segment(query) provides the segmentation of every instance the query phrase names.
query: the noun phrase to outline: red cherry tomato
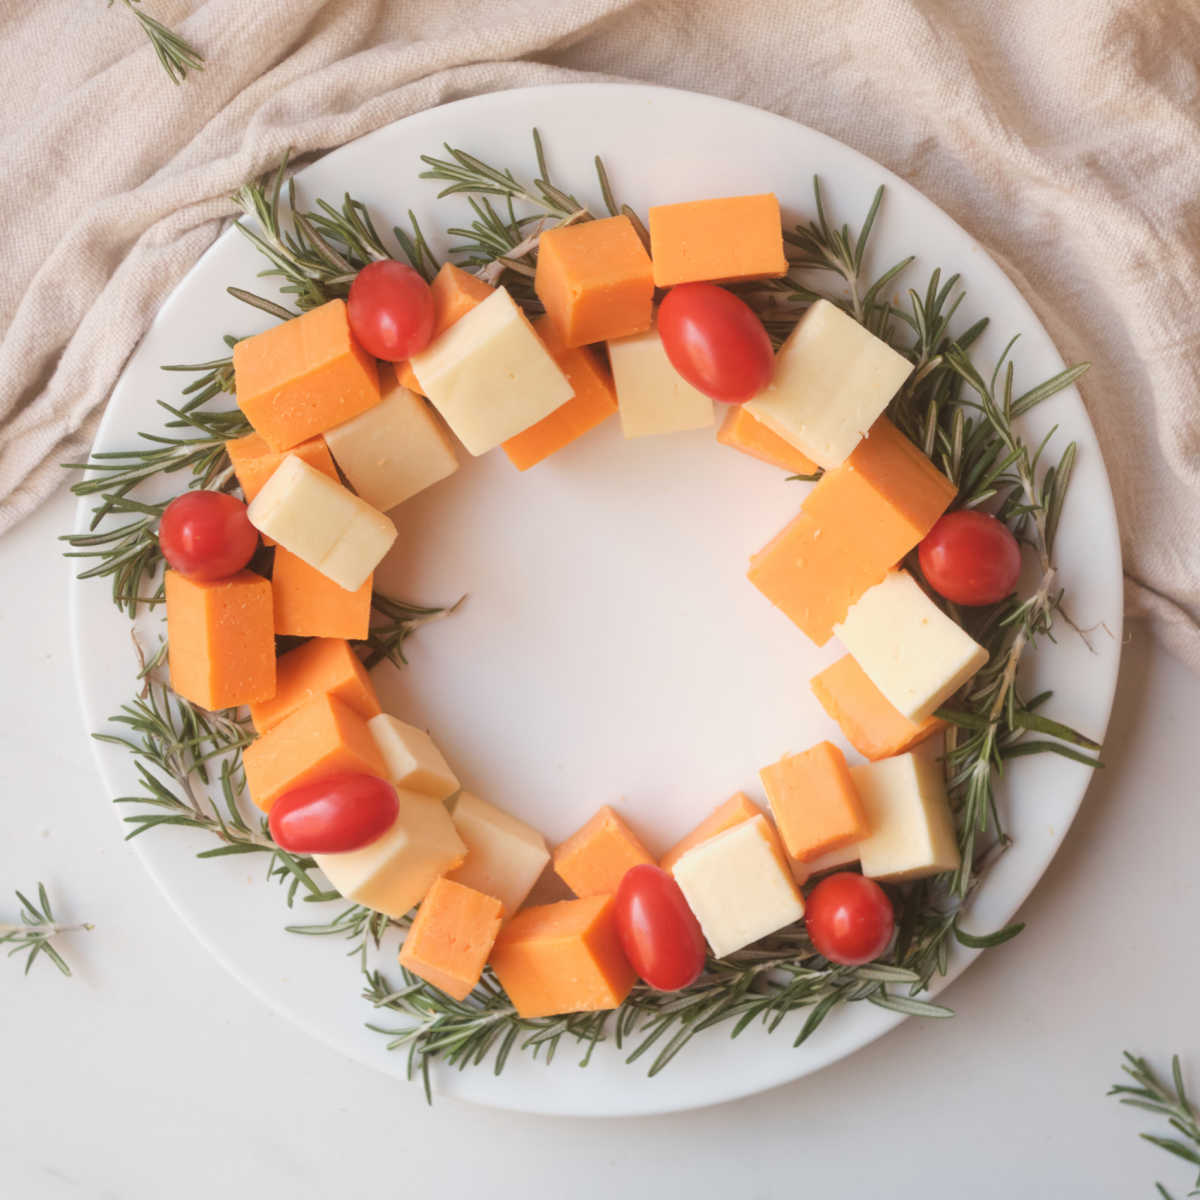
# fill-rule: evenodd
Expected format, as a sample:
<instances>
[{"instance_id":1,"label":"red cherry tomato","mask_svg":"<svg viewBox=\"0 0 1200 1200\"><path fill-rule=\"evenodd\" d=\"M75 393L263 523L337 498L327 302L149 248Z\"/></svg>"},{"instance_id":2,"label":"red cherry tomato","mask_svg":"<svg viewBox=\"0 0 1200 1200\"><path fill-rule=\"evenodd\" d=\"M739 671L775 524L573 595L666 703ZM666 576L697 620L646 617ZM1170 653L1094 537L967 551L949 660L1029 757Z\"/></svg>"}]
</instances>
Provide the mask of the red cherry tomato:
<instances>
[{"instance_id":1,"label":"red cherry tomato","mask_svg":"<svg viewBox=\"0 0 1200 1200\"><path fill-rule=\"evenodd\" d=\"M921 568L931 587L948 600L966 606L981 606L996 603L1009 594L1015 586L1021 569L1020 549L1015 537L1005 524L995 517L982 512L966 509L949 513L940 518L919 545L918 555Z\"/></svg>"},{"instance_id":2,"label":"red cherry tomato","mask_svg":"<svg viewBox=\"0 0 1200 1200\"><path fill-rule=\"evenodd\" d=\"M392 362L402 362L426 346L433 334L434 309L431 289L422 276L410 266L391 260L370 263L358 273L351 285L347 302L349 324L356 340L374 357Z\"/></svg>"},{"instance_id":3,"label":"red cherry tomato","mask_svg":"<svg viewBox=\"0 0 1200 1200\"><path fill-rule=\"evenodd\" d=\"M673 991L687 986L697 978L703 968L706 954L704 938L700 926L673 877L653 864L641 864L630 869L623 877L615 897L615 914L620 941L627 957L639 976L652 987L664 991Z\"/></svg>"},{"instance_id":4,"label":"red cherry tomato","mask_svg":"<svg viewBox=\"0 0 1200 1200\"><path fill-rule=\"evenodd\" d=\"M810 938L816 951L832 962L847 965L860 965L871 961L884 952L890 942L894 927L894 911L890 899L875 881L853 872L841 872L827 877L817 884L805 901L806 911L805 918Z\"/></svg>"},{"instance_id":5,"label":"red cherry tomato","mask_svg":"<svg viewBox=\"0 0 1200 1200\"><path fill-rule=\"evenodd\" d=\"M761 321L748 305L725 289L709 283L687 283L670 288L658 311L658 326L664 349L677 372L697 389L719 402L741 403L754 397L770 380L775 363L770 339Z\"/></svg>"},{"instance_id":6,"label":"red cherry tomato","mask_svg":"<svg viewBox=\"0 0 1200 1200\"><path fill-rule=\"evenodd\" d=\"M281 848L295 854L350 852L363 847L378 839L395 822L398 810L398 796L391 783L365 774L345 773L298 786L281 796L271 808L268 821L272 837Z\"/></svg>"},{"instance_id":7,"label":"red cherry tomato","mask_svg":"<svg viewBox=\"0 0 1200 1200\"><path fill-rule=\"evenodd\" d=\"M246 505L235 497L223 492L197 490L184 493L168 504L160 521L159 534L160 547L169 565L181 574L202 581L222 579L235 574L246 566L257 548L258 534L248 519Z\"/></svg>"}]
</instances>

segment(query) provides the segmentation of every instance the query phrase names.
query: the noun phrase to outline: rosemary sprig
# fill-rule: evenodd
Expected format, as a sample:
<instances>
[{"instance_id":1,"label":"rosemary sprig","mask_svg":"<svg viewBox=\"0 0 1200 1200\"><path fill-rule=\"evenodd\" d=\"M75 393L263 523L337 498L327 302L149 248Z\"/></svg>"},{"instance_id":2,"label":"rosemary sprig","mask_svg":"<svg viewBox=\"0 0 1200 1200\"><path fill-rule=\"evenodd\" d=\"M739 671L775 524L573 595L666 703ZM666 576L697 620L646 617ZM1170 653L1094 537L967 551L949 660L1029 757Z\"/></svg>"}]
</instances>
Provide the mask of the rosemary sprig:
<instances>
[{"instance_id":1,"label":"rosemary sprig","mask_svg":"<svg viewBox=\"0 0 1200 1200\"><path fill-rule=\"evenodd\" d=\"M1171 1128L1180 1137L1167 1137L1146 1133L1140 1135L1143 1139L1188 1163L1200 1171L1200 1111L1186 1093L1179 1055L1172 1056L1170 1083L1163 1082L1146 1060L1125 1051L1121 1068L1133 1084L1119 1083L1112 1086L1106 1095L1119 1097L1119 1102L1166 1118ZM1170 1194L1161 1183L1156 1183L1156 1189L1163 1200L1171 1200ZM1200 1172L1197 1177L1189 1196L1200 1196Z\"/></svg>"},{"instance_id":2,"label":"rosemary sprig","mask_svg":"<svg viewBox=\"0 0 1200 1200\"><path fill-rule=\"evenodd\" d=\"M45 886L39 882L37 904L20 891L15 892L20 907L16 923L6 924L0 923L0 945L10 946L8 957L22 953L26 954L24 972L27 976L40 955L53 963L63 975L71 976L70 966L53 944L54 940L62 935L83 931L90 931L95 927L86 923L67 925L56 923Z\"/></svg>"},{"instance_id":3,"label":"rosemary sprig","mask_svg":"<svg viewBox=\"0 0 1200 1200\"><path fill-rule=\"evenodd\" d=\"M405 642L421 626L453 614L465 600L465 594L449 606L420 606L390 597L380 592L374 592L372 596L372 608L381 619L371 626L367 639L357 644L363 652L364 666L368 669L387 659L399 668L407 665L404 649Z\"/></svg>"},{"instance_id":4,"label":"rosemary sprig","mask_svg":"<svg viewBox=\"0 0 1200 1200\"><path fill-rule=\"evenodd\" d=\"M123 0L124 4L135 16L151 43L162 67L172 82L178 85L185 79L189 70L203 70L204 58L187 40L164 24L142 10L142 0ZM116 0L108 0L108 8L112 7Z\"/></svg>"}]
</instances>

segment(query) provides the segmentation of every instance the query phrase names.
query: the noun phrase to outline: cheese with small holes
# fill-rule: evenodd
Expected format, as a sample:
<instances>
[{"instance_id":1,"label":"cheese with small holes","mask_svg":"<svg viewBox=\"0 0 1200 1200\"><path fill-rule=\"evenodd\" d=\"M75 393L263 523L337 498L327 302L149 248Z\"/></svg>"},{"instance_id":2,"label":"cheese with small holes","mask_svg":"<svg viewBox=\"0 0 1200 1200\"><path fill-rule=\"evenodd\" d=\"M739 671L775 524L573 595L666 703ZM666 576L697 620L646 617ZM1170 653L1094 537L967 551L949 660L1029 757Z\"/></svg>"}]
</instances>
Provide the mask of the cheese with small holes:
<instances>
[{"instance_id":1,"label":"cheese with small holes","mask_svg":"<svg viewBox=\"0 0 1200 1200\"><path fill-rule=\"evenodd\" d=\"M396 526L382 513L299 458L287 456L247 509L251 524L347 591L355 591L363 585L396 539Z\"/></svg>"},{"instance_id":2,"label":"cheese with small holes","mask_svg":"<svg viewBox=\"0 0 1200 1200\"><path fill-rule=\"evenodd\" d=\"M390 780L399 787L443 801L459 789L459 783L427 731L405 723L388 714L381 713L369 719L368 726L384 759Z\"/></svg>"},{"instance_id":3,"label":"cheese with small holes","mask_svg":"<svg viewBox=\"0 0 1200 1200\"><path fill-rule=\"evenodd\" d=\"M739 823L688 851L675 863L672 872L700 925L714 955L720 959L800 919L804 914L804 905L774 831L765 816L761 815Z\"/></svg>"},{"instance_id":4,"label":"cheese with small holes","mask_svg":"<svg viewBox=\"0 0 1200 1200\"><path fill-rule=\"evenodd\" d=\"M395 919L401 918L425 898L437 879L461 864L467 852L443 804L427 796L398 789L398 812L394 825L377 840L357 850L343 853L313 855L317 865L341 896Z\"/></svg>"},{"instance_id":5,"label":"cheese with small holes","mask_svg":"<svg viewBox=\"0 0 1200 1200\"><path fill-rule=\"evenodd\" d=\"M471 455L481 455L532 426L568 401L573 393L568 380L536 334L527 318L505 289L500 288L458 320L424 350L413 356L409 363L423 391Z\"/></svg>"},{"instance_id":6,"label":"cheese with small holes","mask_svg":"<svg viewBox=\"0 0 1200 1200\"><path fill-rule=\"evenodd\" d=\"M273 698L250 705L250 715L257 732L261 734L277 725L309 701L321 695L335 695L367 721L380 712L379 702L363 664L345 639L333 638L314 638L279 656L276 666L277 686Z\"/></svg>"},{"instance_id":7,"label":"cheese with small holes","mask_svg":"<svg viewBox=\"0 0 1200 1200\"><path fill-rule=\"evenodd\" d=\"M443 877L437 878L423 900L407 933L399 955L400 965L459 1001L464 1000L478 983L501 926L502 905L496 899Z\"/></svg>"},{"instance_id":8,"label":"cheese with small holes","mask_svg":"<svg viewBox=\"0 0 1200 1200\"><path fill-rule=\"evenodd\" d=\"M987 662L988 653L930 599L907 571L891 571L882 581L866 591L850 608L843 622L834 627L836 634L876 688L903 717L914 723L923 722Z\"/></svg>"},{"instance_id":9,"label":"cheese with small holes","mask_svg":"<svg viewBox=\"0 0 1200 1200\"><path fill-rule=\"evenodd\" d=\"M604 806L584 825L553 851L554 870L578 897L615 893L626 872L634 866L655 861L625 821L610 806Z\"/></svg>"},{"instance_id":10,"label":"cheese with small holes","mask_svg":"<svg viewBox=\"0 0 1200 1200\"><path fill-rule=\"evenodd\" d=\"M897 882L958 869L960 856L940 763L930 756L910 753L851 768L851 774L867 813L871 833L857 845L863 875Z\"/></svg>"},{"instance_id":11,"label":"cheese with small holes","mask_svg":"<svg viewBox=\"0 0 1200 1200\"><path fill-rule=\"evenodd\" d=\"M453 822L468 851L467 860L448 877L496 898L502 903L506 919L515 915L539 879L551 857L542 834L510 813L468 792L461 792L448 803Z\"/></svg>"},{"instance_id":12,"label":"cheese with small holes","mask_svg":"<svg viewBox=\"0 0 1200 1200\"><path fill-rule=\"evenodd\" d=\"M681 377L667 358L657 327L646 332L607 342L616 392L622 430L626 438L649 436L709 427L714 423L713 401Z\"/></svg>"},{"instance_id":13,"label":"cheese with small holes","mask_svg":"<svg viewBox=\"0 0 1200 1200\"><path fill-rule=\"evenodd\" d=\"M823 468L833 468L844 462L884 410L912 370L912 364L835 305L823 299L815 302L807 311L776 355L773 379L761 393L746 404L749 412Z\"/></svg>"},{"instance_id":14,"label":"cheese with small holes","mask_svg":"<svg viewBox=\"0 0 1200 1200\"><path fill-rule=\"evenodd\" d=\"M738 793L720 805L687 835L673 846L659 861L660 869L671 871L675 863L692 848L741 822L763 814L762 809L742 792Z\"/></svg>"},{"instance_id":15,"label":"cheese with small holes","mask_svg":"<svg viewBox=\"0 0 1200 1200\"><path fill-rule=\"evenodd\" d=\"M358 496L379 511L388 510L454 473L459 465L450 437L422 398L396 383L393 370L382 368L383 395L379 404L349 421L326 431L323 437L335 461Z\"/></svg>"}]
</instances>

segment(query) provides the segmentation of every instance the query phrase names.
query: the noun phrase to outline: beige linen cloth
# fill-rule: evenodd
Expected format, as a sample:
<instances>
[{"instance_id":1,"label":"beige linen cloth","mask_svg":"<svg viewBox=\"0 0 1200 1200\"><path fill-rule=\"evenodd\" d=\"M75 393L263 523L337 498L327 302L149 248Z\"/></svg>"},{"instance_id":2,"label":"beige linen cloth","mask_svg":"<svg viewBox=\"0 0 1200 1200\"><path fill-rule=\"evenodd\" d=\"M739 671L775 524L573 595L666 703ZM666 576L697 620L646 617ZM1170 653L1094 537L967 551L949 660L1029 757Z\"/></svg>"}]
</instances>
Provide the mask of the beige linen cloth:
<instances>
[{"instance_id":1,"label":"beige linen cloth","mask_svg":"<svg viewBox=\"0 0 1200 1200\"><path fill-rule=\"evenodd\" d=\"M1068 360L1095 364L1081 386L1106 456L1121 518L1130 614L1148 617L1169 647L1200 671L1200 7L1188 0L565 0L146 0L145 10L179 29L207 58L206 68L173 87L123 0L4 0L0 10L0 217L4 255L0 284L0 531L14 524L63 481L59 463L83 453L113 383L157 308L232 213L228 192L277 163L288 146L301 153L328 150L397 118L464 95L516 86L599 76L647 81L718 94L793 117L854 146L914 183L981 240L1028 297Z\"/></svg>"}]
</instances>

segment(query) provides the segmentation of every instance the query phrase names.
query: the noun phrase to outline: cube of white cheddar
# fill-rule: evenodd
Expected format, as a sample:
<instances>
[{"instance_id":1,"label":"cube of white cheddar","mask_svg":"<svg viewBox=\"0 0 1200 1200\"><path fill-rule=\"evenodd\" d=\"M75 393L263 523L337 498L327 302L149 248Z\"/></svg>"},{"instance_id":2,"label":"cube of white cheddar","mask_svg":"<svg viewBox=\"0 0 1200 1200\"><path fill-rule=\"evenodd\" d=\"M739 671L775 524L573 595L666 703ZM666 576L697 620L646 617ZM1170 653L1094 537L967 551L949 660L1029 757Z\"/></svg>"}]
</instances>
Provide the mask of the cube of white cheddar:
<instances>
[{"instance_id":1,"label":"cube of white cheddar","mask_svg":"<svg viewBox=\"0 0 1200 1200\"><path fill-rule=\"evenodd\" d=\"M864 805L872 833L856 846L863 874L874 878L901 881L958 869L960 858L952 816L949 807L941 764L928 756L910 753L852 767L851 775Z\"/></svg>"},{"instance_id":2,"label":"cube of white cheddar","mask_svg":"<svg viewBox=\"0 0 1200 1200\"><path fill-rule=\"evenodd\" d=\"M916 723L923 721L987 662L988 653L934 603L906 571L892 571L851 605L843 622L833 629L868 678L903 716Z\"/></svg>"},{"instance_id":3,"label":"cube of white cheddar","mask_svg":"<svg viewBox=\"0 0 1200 1200\"><path fill-rule=\"evenodd\" d=\"M422 398L396 382L392 371L381 371L381 381L386 381L381 403L322 435L337 465L359 497L380 511L387 511L458 470L458 462L451 440Z\"/></svg>"},{"instance_id":4,"label":"cube of white cheddar","mask_svg":"<svg viewBox=\"0 0 1200 1200\"><path fill-rule=\"evenodd\" d=\"M826 300L818 300L809 308L778 351L772 380L762 392L746 404L747 411L823 468L834 468L847 459L912 371L911 363L838 307Z\"/></svg>"},{"instance_id":5,"label":"cube of white cheddar","mask_svg":"<svg viewBox=\"0 0 1200 1200\"><path fill-rule=\"evenodd\" d=\"M648 436L708 427L715 423L713 401L681 377L668 358L657 329L653 328L645 332L607 342L623 435L627 438Z\"/></svg>"},{"instance_id":6,"label":"cube of white cheddar","mask_svg":"<svg viewBox=\"0 0 1200 1200\"><path fill-rule=\"evenodd\" d=\"M764 815L742 822L691 849L676 862L671 871L700 924L714 956L721 958L800 919L804 913L804 903L790 872L776 834Z\"/></svg>"},{"instance_id":7,"label":"cube of white cheddar","mask_svg":"<svg viewBox=\"0 0 1200 1200\"><path fill-rule=\"evenodd\" d=\"M262 533L346 590L357 592L389 550L397 535L395 525L383 514L338 483L292 454L285 458L247 508L250 522Z\"/></svg>"},{"instance_id":8,"label":"cube of white cheddar","mask_svg":"<svg viewBox=\"0 0 1200 1200\"><path fill-rule=\"evenodd\" d=\"M409 362L423 391L471 455L481 455L546 417L572 397L574 390L506 289L501 288L459 319Z\"/></svg>"},{"instance_id":9,"label":"cube of white cheddar","mask_svg":"<svg viewBox=\"0 0 1200 1200\"><path fill-rule=\"evenodd\" d=\"M442 802L410 791L398 791L399 811L394 825L377 840L356 851L314 855L315 862L341 896L394 918L402 917L421 901L437 878L462 864L467 852Z\"/></svg>"},{"instance_id":10,"label":"cube of white cheddar","mask_svg":"<svg viewBox=\"0 0 1200 1200\"><path fill-rule=\"evenodd\" d=\"M802 885L812 878L830 871L859 862L859 843L852 844L829 851L813 859L805 861L789 858L792 874L797 884Z\"/></svg>"},{"instance_id":11,"label":"cube of white cheddar","mask_svg":"<svg viewBox=\"0 0 1200 1200\"><path fill-rule=\"evenodd\" d=\"M381 713L370 719L367 724L387 767L389 780L400 788L428 796L440 801L445 800L459 789L459 783L427 731L407 724L390 715Z\"/></svg>"},{"instance_id":12,"label":"cube of white cheddar","mask_svg":"<svg viewBox=\"0 0 1200 1200\"><path fill-rule=\"evenodd\" d=\"M505 919L511 918L520 908L551 859L544 837L538 831L509 813L467 792L461 792L449 804L453 822L468 851L467 861L448 877L452 880L500 900L503 906Z\"/></svg>"}]
</instances>

